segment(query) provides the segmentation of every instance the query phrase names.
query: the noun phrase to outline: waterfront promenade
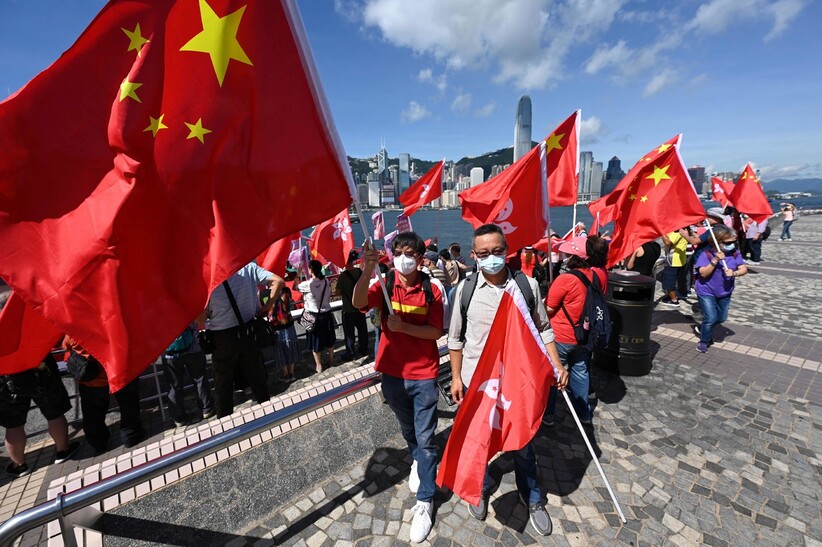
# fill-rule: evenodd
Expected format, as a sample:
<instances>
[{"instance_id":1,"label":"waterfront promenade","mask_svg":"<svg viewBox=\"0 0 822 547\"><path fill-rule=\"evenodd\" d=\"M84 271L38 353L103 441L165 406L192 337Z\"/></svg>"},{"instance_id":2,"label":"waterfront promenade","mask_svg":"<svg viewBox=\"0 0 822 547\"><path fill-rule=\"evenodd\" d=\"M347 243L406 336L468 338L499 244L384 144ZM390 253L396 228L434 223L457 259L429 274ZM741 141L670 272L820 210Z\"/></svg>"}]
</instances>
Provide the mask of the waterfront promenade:
<instances>
[{"instance_id":1,"label":"waterfront promenade","mask_svg":"<svg viewBox=\"0 0 822 547\"><path fill-rule=\"evenodd\" d=\"M464 503L448 492L437 492L434 528L426 544L439 545L700 545L822 545L822 341L822 303L822 216L805 216L794 227L794 241L781 243L774 237L763 245L763 264L751 267L751 274L738 281L728 322L708 354L697 353L687 309L654 311L652 338L656 352L653 369L647 377L620 377L593 369L596 403L592 441L629 522L621 524L563 402L558 405L557 426L539 430L535 443L554 534L546 538L534 536L524 506L516 500L511 459L503 455L491 465L495 485L486 522L471 519ZM391 545L407 543L413 496L405 486L410 464L398 434L395 441L313 487L296 493L288 504L273 508L247 528L215 535L223 545ZM46 499L51 481L129 455L121 447L96 459L81 451L81 459L57 466L46 464L54 458L50 440L36 439L27 450L37 467L31 476L13 481L0 480L0 520ZM148 412L152 437L138 448L144 454L181 431L161 428L156 412ZM445 409L440 418L440 444L445 444L454 412ZM26 535L24 545L44 541L48 533ZM347 372L357 365L351 364L323 373L323 377ZM318 378L309 376L291 389L299 390Z\"/></svg>"}]
</instances>

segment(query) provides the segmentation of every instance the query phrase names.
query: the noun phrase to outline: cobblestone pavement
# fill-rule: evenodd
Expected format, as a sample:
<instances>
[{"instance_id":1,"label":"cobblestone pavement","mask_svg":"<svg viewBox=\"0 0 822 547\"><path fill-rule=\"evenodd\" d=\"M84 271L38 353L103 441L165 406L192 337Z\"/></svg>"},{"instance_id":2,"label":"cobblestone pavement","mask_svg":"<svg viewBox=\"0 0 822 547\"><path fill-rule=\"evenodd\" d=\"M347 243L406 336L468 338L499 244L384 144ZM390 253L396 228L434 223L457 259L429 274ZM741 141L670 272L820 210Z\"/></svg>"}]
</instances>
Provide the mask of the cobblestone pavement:
<instances>
[{"instance_id":1,"label":"cobblestone pavement","mask_svg":"<svg viewBox=\"0 0 822 547\"><path fill-rule=\"evenodd\" d=\"M510 456L503 455L491 464L494 486L488 517L483 523L469 516L465 503L446 491L437 492L434 527L425 545L805 545L822 546L822 378L820 373L822 310L817 296L822 292L822 243L822 217L804 217L791 242L766 241L763 254L766 260L738 283L728 322L708 354L696 353L690 312L655 311L652 339L657 347L652 373L643 377L621 377L593 368L596 404L592 441L629 522L622 525L579 433L560 402L556 427L540 429L534 444L539 458L540 478L554 526L551 537L538 537L528 522L526 508L517 499ZM250 527L228 545L406 545L414 498L406 486L411 459L400 442L376 451L371 458L304 493ZM443 447L454 413L441 412L439 440Z\"/></svg>"}]
</instances>

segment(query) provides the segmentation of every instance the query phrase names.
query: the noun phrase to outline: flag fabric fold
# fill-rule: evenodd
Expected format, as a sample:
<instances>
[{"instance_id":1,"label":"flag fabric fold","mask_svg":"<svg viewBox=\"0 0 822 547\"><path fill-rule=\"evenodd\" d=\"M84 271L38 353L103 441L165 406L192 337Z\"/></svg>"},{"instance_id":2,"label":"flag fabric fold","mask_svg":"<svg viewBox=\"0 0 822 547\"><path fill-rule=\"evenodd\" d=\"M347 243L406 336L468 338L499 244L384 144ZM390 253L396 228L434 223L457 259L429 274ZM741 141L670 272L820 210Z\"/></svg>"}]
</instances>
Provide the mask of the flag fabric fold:
<instances>
[{"instance_id":1,"label":"flag fabric fold","mask_svg":"<svg viewBox=\"0 0 822 547\"><path fill-rule=\"evenodd\" d=\"M545 235L548 220L547 201L544 196L547 189L547 178L545 158L546 143L543 141L512 165L488 181L460 193L459 198L462 209L462 218L476 228L481 225L491 223L498 225L504 233L511 251L515 252L521 248L531 245Z\"/></svg>"},{"instance_id":2,"label":"flag fabric fold","mask_svg":"<svg viewBox=\"0 0 822 547\"><path fill-rule=\"evenodd\" d=\"M549 206L554 207L574 205L577 201L578 195L579 153L579 128L581 116L581 111L577 110L554 130L545 140L546 150L547 181L548 187Z\"/></svg>"},{"instance_id":3,"label":"flag fabric fold","mask_svg":"<svg viewBox=\"0 0 822 547\"><path fill-rule=\"evenodd\" d=\"M385 237L385 226L383 212L379 211L372 215L372 221L374 229L373 232L373 237L376 241Z\"/></svg>"},{"instance_id":4,"label":"flag fabric fold","mask_svg":"<svg viewBox=\"0 0 822 547\"><path fill-rule=\"evenodd\" d=\"M758 223L765 222L773 215L773 210L751 165L747 163L729 198L735 208L739 211L746 214Z\"/></svg>"},{"instance_id":5,"label":"flag fabric fold","mask_svg":"<svg viewBox=\"0 0 822 547\"><path fill-rule=\"evenodd\" d=\"M405 206L403 213L406 216L411 216L422 206L442 196L442 183L444 164L444 159L427 172L404 192L400 195L399 200L401 204Z\"/></svg>"},{"instance_id":6,"label":"flag fabric fold","mask_svg":"<svg viewBox=\"0 0 822 547\"><path fill-rule=\"evenodd\" d=\"M672 147L680 147L682 135L679 134L649 152L638 161L620 181L611 193L590 203L588 206L590 212L595 218L599 212L599 219L600 225L604 225L613 222L618 209L617 204L621 200L623 192L633 184L637 182L642 169L650 163L654 161Z\"/></svg>"},{"instance_id":7,"label":"flag fabric fold","mask_svg":"<svg viewBox=\"0 0 822 547\"><path fill-rule=\"evenodd\" d=\"M554 368L533 322L524 299L515 284L509 283L503 294L475 373L457 413L438 472L437 485L449 488L461 498L474 505L479 503L487 464L497 452L520 450L533 438L539 428L554 377Z\"/></svg>"},{"instance_id":8,"label":"flag fabric fold","mask_svg":"<svg viewBox=\"0 0 822 547\"><path fill-rule=\"evenodd\" d=\"M318 254L335 265L341 268L345 266L350 252L355 247L353 231L351 225L347 207L333 217L318 225L311 235L310 244L312 255Z\"/></svg>"},{"instance_id":9,"label":"flag fabric fold","mask_svg":"<svg viewBox=\"0 0 822 547\"><path fill-rule=\"evenodd\" d=\"M47 320L27 305L16 293L12 292L0 314L0 375L12 374L32 368L38 365L61 338L61 332L57 329Z\"/></svg>"},{"instance_id":10,"label":"flag fabric fold","mask_svg":"<svg viewBox=\"0 0 822 547\"><path fill-rule=\"evenodd\" d=\"M251 2L242 7L221 0L136 2L115 0L108 3L74 45L46 70L0 105L0 268L0 274L33 310L74 338L104 364L113 391L134 379L205 306L211 290L277 240L330 217L351 203L353 181L321 88L294 1Z\"/></svg>"},{"instance_id":11,"label":"flag fabric fold","mask_svg":"<svg viewBox=\"0 0 822 547\"><path fill-rule=\"evenodd\" d=\"M630 185L623 190L615 204L615 212L613 237L609 247L608 267L613 266L644 243L680 228L703 221L706 217L705 211L694 189L686 168L683 163L677 146L671 146L650 161L640 160L639 169L632 168L631 172L635 174Z\"/></svg>"},{"instance_id":12,"label":"flag fabric fold","mask_svg":"<svg viewBox=\"0 0 822 547\"><path fill-rule=\"evenodd\" d=\"M280 276L284 275L290 254L294 251L299 244L300 238L300 233L296 232L275 242L265 251L257 257L257 264L261 267Z\"/></svg>"}]
</instances>

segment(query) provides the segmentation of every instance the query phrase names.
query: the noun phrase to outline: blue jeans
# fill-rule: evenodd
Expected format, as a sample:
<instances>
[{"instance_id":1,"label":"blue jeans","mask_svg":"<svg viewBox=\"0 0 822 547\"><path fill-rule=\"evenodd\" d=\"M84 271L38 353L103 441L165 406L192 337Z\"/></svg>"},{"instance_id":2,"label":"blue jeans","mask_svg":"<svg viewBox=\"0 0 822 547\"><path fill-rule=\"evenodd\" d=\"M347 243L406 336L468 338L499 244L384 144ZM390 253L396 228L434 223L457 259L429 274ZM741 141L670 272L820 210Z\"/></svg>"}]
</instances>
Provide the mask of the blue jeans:
<instances>
[{"instance_id":1,"label":"blue jeans","mask_svg":"<svg viewBox=\"0 0 822 547\"><path fill-rule=\"evenodd\" d=\"M439 394L435 379L425 380L408 380L383 374L382 381L382 390L384 398L398 419L402 434L408 445L410 454L417 463L420 483L416 496L417 500L429 502L434 498L437 456L437 447L434 439L437 422L437 405Z\"/></svg>"},{"instance_id":2,"label":"blue jeans","mask_svg":"<svg viewBox=\"0 0 822 547\"><path fill-rule=\"evenodd\" d=\"M538 503L543 501L543 496L538 484L537 471L536 454L530 442L524 448L513 452L513 456L515 472L515 480L518 491L523 499L530 504ZM483 496L487 495L490 489L490 478L487 467L483 484Z\"/></svg>"},{"instance_id":3,"label":"blue jeans","mask_svg":"<svg viewBox=\"0 0 822 547\"><path fill-rule=\"evenodd\" d=\"M568 367L569 375L570 397L575 410L580 420L587 420L591 418L591 408L588 402L588 397L590 381L589 372L589 364L592 353L583 346L555 342L562 363ZM554 415L558 393L556 387L552 386L546 413L550 415Z\"/></svg>"},{"instance_id":4,"label":"blue jeans","mask_svg":"<svg viewBox=\"0 0 822 547\"><path fill-rule=\"evenodd\" d=\"M790 228L794 221L784 221L780 239L791 239Z\"/></svg>"},{"instance_id":5,"label":"blue jeans","mask_svg":"<svg viewBox=\"0 0 822 547\"><path fill-rule=\"evenodd\" d=\"M698 300L703 312L703 321L700 330L700 341L706 343L712 343L712 331L716 325L727 320L731 294L723 297L717 297L710 295L698 295Z\"/></svg>"}]
</instances>

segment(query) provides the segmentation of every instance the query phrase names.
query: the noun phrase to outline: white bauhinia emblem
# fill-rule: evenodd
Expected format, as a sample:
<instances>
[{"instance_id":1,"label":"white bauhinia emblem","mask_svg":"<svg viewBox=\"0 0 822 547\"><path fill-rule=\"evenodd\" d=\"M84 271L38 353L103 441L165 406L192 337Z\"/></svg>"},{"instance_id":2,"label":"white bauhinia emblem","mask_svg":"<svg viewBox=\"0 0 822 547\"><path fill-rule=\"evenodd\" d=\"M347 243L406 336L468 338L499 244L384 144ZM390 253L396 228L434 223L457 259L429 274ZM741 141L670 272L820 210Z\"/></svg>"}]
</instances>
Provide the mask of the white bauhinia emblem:
<instances>
[{"instance_id":1,"label":"white bauhinia emblem","mask_svg":"<svg viewBox=\"0 0 822 547\"><path fill-rule=\"evenodd\" d=\"M724 193L723 189L717 184L715 184L714 187L714 192L717 193Z\"/></svg>"},{"instance_id":2,"label":"white bauhinia emblem","mask_svg":"<svg viewBox=\"0 0 822 547\"><path fill-rule=\"evenodd\" d=\"M505 235L512 233L517 229L517 226L513 226L511 223L506 221L513 212L514 207L511 199L509 198L503 208L498 214L494 222L494 224L498 225Z\"/></svg>"},{"instance_id":3,"label":"white bauhinia emblem","mask_svg":"<svg viewBox=\"0 0 822 547\"><path fill-rule=\"evenodd\" d=\"M478 390L493 399L495 403L491 408L489 416L489 425L491 429L501 430L500 421L500 409L504 410L508 410L513 402L507 400L503 394L499 392L499 387L500 379L491 379L481 384Z\"/></svg>"},{"instance_id":4,"label":"white bauhinia emblem","mask_svg":"<svg viewBox=\"0 0 822 547\"><path fill-rule=\"evenodd\" d=\"M421 194L421 198L425 198L426 197L428 192L429 192L430 185L426 184L424 184L422 188L423 188L423 190Z\"/></svg>"},{"instance_id":5,"label":"white bauhinia emblem","mask_svg":"<svg viewBox=\"0 0 822 547\"><path fill-rule=\"evenodd\" d=\"M334 229L333 239L341 239L344 241L348 241L348 236L352 231L352 229L347 218L343 218L340 222L336 222L332 225Z\"/></svg>"}]
</instances>

